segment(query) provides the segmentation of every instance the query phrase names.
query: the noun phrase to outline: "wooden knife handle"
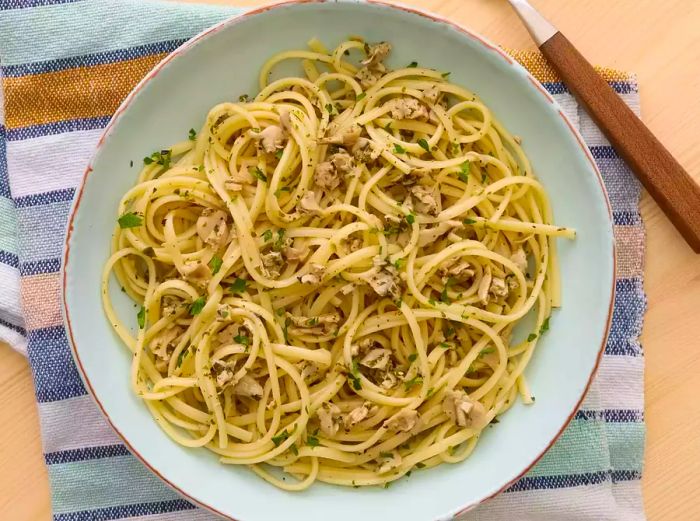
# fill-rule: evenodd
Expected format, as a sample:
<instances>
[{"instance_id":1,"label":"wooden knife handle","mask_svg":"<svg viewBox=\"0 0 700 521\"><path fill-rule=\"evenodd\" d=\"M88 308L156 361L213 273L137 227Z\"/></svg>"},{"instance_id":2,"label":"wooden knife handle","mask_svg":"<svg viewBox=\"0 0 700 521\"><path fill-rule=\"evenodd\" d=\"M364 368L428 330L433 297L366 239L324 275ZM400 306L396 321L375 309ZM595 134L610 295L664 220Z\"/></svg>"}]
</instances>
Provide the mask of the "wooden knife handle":
<instances>
[{"instance_id":1,"label":"wooden knife handle","mask_svg":"<svg viewBox=\"0 0 700 521\"><path fill-rule=\"evenodd\" d=\"M540 49L556 70L574 96L579 100L619 154L635 174L694 251L700 254L700 188L683 168L577 50L561 33L557 32L541 45Z\"/></svg>"}]
</instances>

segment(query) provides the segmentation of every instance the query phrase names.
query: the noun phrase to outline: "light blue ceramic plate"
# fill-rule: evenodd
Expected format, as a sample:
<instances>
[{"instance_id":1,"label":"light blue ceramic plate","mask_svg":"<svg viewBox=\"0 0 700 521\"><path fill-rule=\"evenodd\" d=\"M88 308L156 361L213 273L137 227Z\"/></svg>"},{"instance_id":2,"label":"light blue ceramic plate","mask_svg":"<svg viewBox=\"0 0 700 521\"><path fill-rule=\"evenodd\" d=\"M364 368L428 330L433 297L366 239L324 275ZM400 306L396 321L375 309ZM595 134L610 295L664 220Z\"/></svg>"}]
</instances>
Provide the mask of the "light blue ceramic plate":
<instances>
[{"instance_id":1,"label":"light blue ceramic plate","mask_svg":"<svg viewBox=\"0 0 700 521\"><path fill-rule=\"evenodd\" d=\"M613 297L614 251L611 214L599 173L578 135L549 96L526 71L482 38L437 17L407 9L349 0L336 2L305 2L260 9L229 20L196 37L167 58L132 93L109 125L87 172L73 210L64 257L64 312L75 356L87 386L116 431L153 472L190 499L228 517L248 521L283 519L290 521L395 519L420 521L449 518L499 492L523 474L555 440L578 407L595 370L606 339ZM482 439L473 455L465 462L415 473L388 488L351 489L318 484L303 493L283 493L245 469L221 465L207 450L187 450L168 439L129 388L129 356L105 320L100 303L100 273L108 255L118 200L135 181L140 158L182 139L191 127L199 128L210 106L237 98L241 93L255 93L259 66L273 53L291 48L302 48L313 35L332 46L353 33L371 41L388 40L395 46L388 65L399 66L415 60L430 67L452 72L451 79L478 93L511 132L522 137L526 152L552 199L556 222L578 229L575 242L560 242L563 300L526 373L537 401L534 406L515 405ZM117 300L118 311L136 327L133 306L125 297Z\"/></svg>"}]
</instances>

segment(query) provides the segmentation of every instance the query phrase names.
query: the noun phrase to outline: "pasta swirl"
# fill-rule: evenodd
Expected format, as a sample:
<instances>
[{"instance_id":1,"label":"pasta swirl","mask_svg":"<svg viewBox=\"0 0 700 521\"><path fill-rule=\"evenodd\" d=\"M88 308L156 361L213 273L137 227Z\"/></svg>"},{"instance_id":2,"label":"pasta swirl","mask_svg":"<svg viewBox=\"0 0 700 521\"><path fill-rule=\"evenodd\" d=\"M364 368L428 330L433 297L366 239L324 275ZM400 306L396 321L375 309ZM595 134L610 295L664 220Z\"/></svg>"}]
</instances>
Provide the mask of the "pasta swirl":
<instances>
[{"instance_id":1,"label":"pasta swirl","mask_svg":"<svg viewBox=\"0 0 700 521\"><path fill-rule=\"evenodd\" d=\"M280 52L261 67L259 95L213 106L199 132L191 130L189 139L146 157L137 183L120 200L111 256L104 268L102 283L104 309L118 336L133 354L130 381L162 429L176 442L189 447L207 447L226 464L246 465L264 479L286 490L303 490L317 480L347 486L386 485L415 469L468 458L484 428L513 404L517 395L533 403L523 373L554 308L560 304L555 238L574 238L574 230L553 225L546 191L534 176L518 138L508 133L475 94L448 81L448 74L413 64L391 71L383 63L390 51L389 43L369 45L356 37L329 51L315 39L308 50ZM125 293L140 306L136 335L116 315L109 292L112 273ZM299 59L305 76L271 79L277 64ZM524 339L514 340L514 326L532 311L535 329Z\"/></svg>"}]
</instances>

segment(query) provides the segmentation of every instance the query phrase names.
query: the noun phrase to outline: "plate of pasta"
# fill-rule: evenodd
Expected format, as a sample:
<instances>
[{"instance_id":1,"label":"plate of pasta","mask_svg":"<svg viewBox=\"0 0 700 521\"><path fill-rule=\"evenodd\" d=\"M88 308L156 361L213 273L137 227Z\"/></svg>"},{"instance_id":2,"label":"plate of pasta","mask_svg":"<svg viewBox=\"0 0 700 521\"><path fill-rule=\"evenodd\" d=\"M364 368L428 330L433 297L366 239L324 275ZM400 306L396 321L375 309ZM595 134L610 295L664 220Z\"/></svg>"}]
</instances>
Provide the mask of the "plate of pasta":
<instances>
[{"instance_id":1,"label":"plate of pasta","mask_svg":"<svg viewBox=\"0 0 700 521\"><path fill-rule=\"evenodd\" d=\"M84 381L109 423L150 470L188 499L223 516L240 520L377 518L391 500L389 516L406 520L449 519L495 495L524 475L556 440L580 405L605 346L614 296L614 246L610 208L598 171L580 136L555 102L521 66L485 40L445 20L406 7L351 1L292 2L255 10L226 21L188 41L149 73L122 105L107 129L87 170L71 215L63 262L63 311L74 355Z\"/></svg>"}]
</instances>

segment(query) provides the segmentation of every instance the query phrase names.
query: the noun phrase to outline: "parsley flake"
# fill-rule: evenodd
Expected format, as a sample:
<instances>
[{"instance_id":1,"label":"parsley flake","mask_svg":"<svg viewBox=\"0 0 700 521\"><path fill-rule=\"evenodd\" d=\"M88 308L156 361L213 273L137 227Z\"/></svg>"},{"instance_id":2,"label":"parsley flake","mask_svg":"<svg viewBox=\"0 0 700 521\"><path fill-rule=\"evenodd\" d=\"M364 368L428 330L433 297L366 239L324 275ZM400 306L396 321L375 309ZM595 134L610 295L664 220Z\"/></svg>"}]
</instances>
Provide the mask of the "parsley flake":
<instances>
[{"instance_id":1,"label":"parsley flake","mask_svg":"<svg viewBox=\"0 0 700 521\"><path fill-rule=\"evenodd\" d=\"M462 222L466 225L472 225L477 223L477 221L473 219L469 218L465 218Z\"/></svg>"},{"instance_id":2,"label":"parsley flake","mask_svg":"<svg viewBox=\"0 0 700 521\"><path fill-rule=\"evenodd\" d=\"M406 66L406 68L415 68L419 65L418 64L416 61L412 61L411 63Z\"/></svg>"},{"instance_id":3,"label":"parsley flake","mask_svg":"<svg viewBox=\"0 0 700 521\"><path fill-rule=\"evenodd\" d=\"M420 138L417 143L422 148L427 152L430 152L430 147L427 141L423 138Z\"/></svg>"},{"instance_id":4,"label":"parsley flake","mask_svg":"<svg viewBox=\"0 0 700 521\"><path fill-rule=\"evenodd\" d=\"M184 360L189 354L189 345L187 348L182 350L178 356L177 363L177 367L180 368Z\"/></svg>"},{"instance_id":5,"label":"parsley flake","mask_svg":"<svg viewBox=\"0 0 700 521\"><path fill-rule=\"evenodd\" d=\"M532 333L528 335L527 340L529 342L530 342L534 341L537 337L537 335L533 333Z\"/></svg>"},{"instance_id":6,"label":"parsley flake","mask_svg":"<svg viewBox=\"0 0 700 521\"><path fill-rule=\"evenodd\" d=\"M468 174L469 176L471 166L469 162L464 162L460 167L460 171L458 175L459 179L464 182L468 182Z\"/></svg>"},{"instance_id":7,"label":"parsley flake","mask_svg":"<svg viewBox=\"0 0 700 521\"><path fill-rule=\"evenodd\" d=\"M315 447L319 446L319 441L317 437L309 435L306 440L306 444L311 447Z\"/></svg>"},{"instance_id":8,"label":"parsley flake","mask_svg":"<svg viewBox=\"0 0 700 521\"><path fill-rule=\"evenodd\" d=\"M413 353L408 357L408 361L412 363L413 362L417 359L418 356L417 353Z\"/></svg>"},{"instance_id":9,"label":"parsley flake","mask_svg":"<svg viewBox=\"0 0 700 521\"><path fill-rule=\"evenodd\" d=\"M244 335L237 335L232 339L237 343L246 346L250 345L250 339L248 336Z\"/></svg>"},{"instance_id":10,"label":"parsley flake","mask_svg":"<svg viewBox=\"0 0 700 521\"><path fill-rule=\"evenodd\" d=\"M262 236L265 241L265 242L269 242L272 239L273 233L270 229L268 229L263 232Z\"/></svg>"},{"instance_id":11,"label":"parsley flake","mask_svg":"<svg viewBox=\"0 0 700 521\"><path fill-rule=\"evenodd\" d=\"M401 145L397 144L395 144L394 147L394 153L399 154L405 154L406 152L406 151Z\"/></svg>"},{"instance_id":12,"label":"parsley flake","mask_svg":"<svg viewBox=\"0 0 700 521\"><path fill-rule=\"evenodd\" d=\"M204 307L206 303L206 300L203 296L198 298L192 302L189 308L189 312L191 316L197 315L201 312Z\"/></svg>"},{"instance_id":13,"label":"parsley flake","mask_svg":"<svg viewBox=\"0 0 700 521\"><path fill-rule=\"evenodd\" d=\"M263 182L267 183L267 178L263 172L257 167L255 167L251 172L254 176Z\"/></svg>"},{"instance_id":14,"label":"parsley flake","mask_svg":"<svg viewBox=\"0 0 700 521\"><path fill-rule=\"evenodd\" d=\"M356 102L358 102L365 98L366 97L366 93L365 92L361 92L361 93L356 95Z\"/></svg>"},{"instance_id":15,"label":"parsley flake","mask_svg":"<svg viewBox=\"0 0 700 521\"><path fill-rule=\"evenodd\" d=\"M137 315L137 319L140 330L141 329L145 328L146 311L145 309L142 305Z\"/></svg>"},{"instance_id":16,"label":"parsley flake","mask_svg":"<svg viewBox=\"0 0 700 521\"><path fill-rule=\"evenodd\" d=\"M238 277L230 287L229 285L229 290L234 293L241 293L245 291L247 282L246 280L239 278Z\"/></svg>"},{"instance_id":17,"label":"parsley flake","mask_svg":"<svg viewBox=\"0 0 700 521\"><path fill-rule=\"evenodd\" d=\"M189 140L195 141L196 140L197 132L194 130L196 129L191 128L189 131Z\"/></svg>"},{"instance_id":18,"label":"parsley flake","mask_svg":"<svg viewBox=\"0 0 700 521\"><path fill-rule=\"evenodd\" d=\"M541 335L545 332L549 330L549 325L550 317L547 317L543 322L539 330L539 334Z\"/></svg>"},{"instance_id":19,"label":"parsley flake","mask_svg":"<svg viewBox=\"0 0 700 521\"><path fill-rule=\"evenodd\" d=\"M415 220L415 216L413 213L409 213L409 214L405 216L406 221L411 225L414 224Z\"/></svg>"},{"instance_id":20,"label":"parsley flake","mask_svg":"<svg viewBox=\"0 0 700 521\"><path fill-rule=\"evenodd\" d=\"M407 392L409 391L416 385L422 384L423 380L421 376L417 376L405 382L405 389Z\"/></svg>"},{"instance_id":21,"label":"parsley flake","mask_svg":"<svg viewBox=\"0 0 700 521\"><path fill-rule=\"evenodd\" d=\"M216 255L214 255L211 259L208 264L212 271L213 275L217 274L220 270L222 266L223 262L222 258Z\"/></svg>"},{"instance_id":22,"label":"parsley flake","mask_svg":"<svg viewBox=\"0 0 700 521\"><path fill-rule=\"evenodd\" d=\"M289 434L286 429L276 436L272 437L272 440L275 445L275 446L279 446L282 443L289 438Z\"/></svg>"},{"instance_id":23,"label":"parsley flake","mask_svg":"<svg viewBox=\"0 0 700 521\"><path fill-rule=\"evenodd\" d=\"M133 212L129 212L124 214L118 218L118 223L121 229L132 228L141 226L143 221L142 217L137 214Z\"/></svg>"}]
</instances>

